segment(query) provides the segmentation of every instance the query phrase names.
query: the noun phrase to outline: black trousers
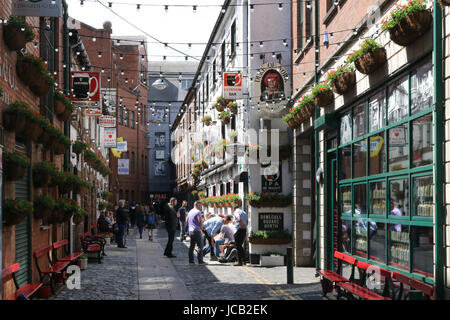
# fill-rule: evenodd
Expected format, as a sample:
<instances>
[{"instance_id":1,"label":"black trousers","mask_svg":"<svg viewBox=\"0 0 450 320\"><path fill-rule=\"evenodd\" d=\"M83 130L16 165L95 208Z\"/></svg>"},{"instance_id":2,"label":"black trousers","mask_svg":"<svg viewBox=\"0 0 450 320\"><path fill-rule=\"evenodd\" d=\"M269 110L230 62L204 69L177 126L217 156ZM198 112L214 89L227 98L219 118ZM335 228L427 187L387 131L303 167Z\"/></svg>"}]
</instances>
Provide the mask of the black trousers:
<instances>
[{"instance_id":1,"label":"black trousers","mask_svg":"<svg viewBox=\"0 0 450 320\"><path fill-rule=\"evenodd\" d=\"M211 236L205 231L204 234L205 238L207 241L210 248L210 257L213 257L214 255L214 248L212 244Z\"/></svg>"},{"instance_id":2,"label":"black trousers","mask_svg":"<svg viewBox=\"0 0 450 320\"><path fill-rule=\"evenodd\" d=\"M247 231L248 230L239 228L234 235L236 248L237 249L238 255L239 263L244 263L245 261L245 254L244 250L243 245L245 241L247 233Z\"/></svg>"},{"instance_id":3,"label":"black trousers","mask_svg":"<svg viewBox=\"0 0 450 320\"><path fill-rule=\"evenodd\" d=\"M168 241L165 249L164 254L165 255L167 256L172 255L173 243L173 242L175 238L176 229L174 228L172 229L167 229L168 235Z\"/></svg>"}]
</instances>

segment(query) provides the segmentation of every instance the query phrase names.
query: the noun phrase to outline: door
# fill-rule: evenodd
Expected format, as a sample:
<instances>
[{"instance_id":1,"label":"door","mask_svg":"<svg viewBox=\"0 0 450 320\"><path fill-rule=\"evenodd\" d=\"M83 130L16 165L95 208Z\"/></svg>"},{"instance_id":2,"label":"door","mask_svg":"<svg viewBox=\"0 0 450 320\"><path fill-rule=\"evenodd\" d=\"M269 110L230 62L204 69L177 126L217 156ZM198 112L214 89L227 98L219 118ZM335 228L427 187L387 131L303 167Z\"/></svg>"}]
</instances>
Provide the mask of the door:
<instances>
[{"instance_id":1,"label":"door","mask_svg":"<svg viewBox=\"0 0 450 320\"><path fill-rule=\"evenodd\" d=\"M20 286L26 283L31 283L31 240L30 233L31 235L30 217L27 217L24 221L16 225L15 226L15 250L16 262L20 263L21 269L15 274L19 286ZM15 184L15 194L17 199L26 200L30 200L30 171L28 168L25 175L21 180L17 180ZM25 145L16 142L16 151L28 157Z\"/></svg>"},{"instance_id":2,"label":"door","mask_svg":"<svg viewBox=\"0 0 450 320\"><path fill-rule=\"evenodd\" d=\"M326 184L326 199L327 205L326 226L325 230L326 236L326 259L325 264L328 270L335 270L334 255L334 251L337 250L338 242L338 214L337 191L337 167L336 152L328 153L327 161Z\"/></svg>"}]
</instances>

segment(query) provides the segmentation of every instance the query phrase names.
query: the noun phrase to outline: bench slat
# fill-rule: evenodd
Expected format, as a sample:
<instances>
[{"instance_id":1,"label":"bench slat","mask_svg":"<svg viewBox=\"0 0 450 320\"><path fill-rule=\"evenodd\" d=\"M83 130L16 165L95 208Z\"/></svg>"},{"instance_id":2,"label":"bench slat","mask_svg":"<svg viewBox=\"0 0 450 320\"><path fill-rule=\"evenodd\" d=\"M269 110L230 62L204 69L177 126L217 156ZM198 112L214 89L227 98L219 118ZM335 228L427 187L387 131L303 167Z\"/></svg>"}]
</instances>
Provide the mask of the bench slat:
<instances>
[{"instance_id":1,"label":"bench slat","mask_svg":"<svg viewBox=\"0 0 450 320\"><path fill-rule=\"evenodd\" d=\"M2 270L2 280L10 276L14 273L20 270L20 264L18 263L16 263Z\"/></svg>"},{"instance_id":2,"label":"bench slat","mask_svg":"<svg viewBox=\"0 0 450 320\"><path fill-rule=\"evenodd\" d=\"M47 253L51 251L52 250L52 246L48 246L50 247L46 247L36 251L34 251L34 255L37 259L38 258Z\"/></svg>"},{"instance_id":3,"label":"bench slat","mask_svg":"<svg viewBox=\"0 0 450 320\"><path fill-rule=\"evenodd\" d=\"M23 293L27 299L33 295L43 284L41 283L37 283L33 284L26 284L21 287L13 294L5 299L6 300L15 300Z\"/></svg>"},{"instance_id":4,"label":"bench slat","mask_svg":"<svg viewBox=\"0 0 450 320\"><path fill-rule=\"evenodd\" d=\"M354 283L348 282L341 282L336 284L345 290L360 297L364 299L371 300L390 300L390 298L387 298L377 294L369 290Z\"/></svg>"},{"instance_id":5,"label":"bench slat","mask_svg":"<svg viewBox=\"0 0 450 320\"><path fill-rule=\"evenodd\" d=\"M60 259L57 260L59 261L72 261L77 259L84 253L82 252L76 252Z\"/></svg>"},{"instance_id":6,"label":"bench slat","mask_svg":"<svg viewBox=\"0 0 450 320\"><path fill-rule=\"evenodd\" d=\"M394 271L393 274L393 279L403 283L417 290L419 290L431 297L434 293L434 286L430 285L418 280L412 278L396 271Z\"/></svg>"},{"instance_id":7,"label":"bench slat","mask_svg":"<svg viewBox=\"0 0 450 320\"><path fill-rule=\"evenodd\" d=\"M331 270L317 270L317 272L329 280L333 282L349 282L350 280Z\"/></svg>"},{"instance_id":8,"label":"bench slat","mask_svg":"<svg viewBox=\"0 0 450 320\"><path fill-rule=\"evenodd\" d=\"M53 243L53 248L55 249L65 246L63 245L67 245L69 243L68 240L69 239L66 239Z\"/></svg>"}]
</instances>

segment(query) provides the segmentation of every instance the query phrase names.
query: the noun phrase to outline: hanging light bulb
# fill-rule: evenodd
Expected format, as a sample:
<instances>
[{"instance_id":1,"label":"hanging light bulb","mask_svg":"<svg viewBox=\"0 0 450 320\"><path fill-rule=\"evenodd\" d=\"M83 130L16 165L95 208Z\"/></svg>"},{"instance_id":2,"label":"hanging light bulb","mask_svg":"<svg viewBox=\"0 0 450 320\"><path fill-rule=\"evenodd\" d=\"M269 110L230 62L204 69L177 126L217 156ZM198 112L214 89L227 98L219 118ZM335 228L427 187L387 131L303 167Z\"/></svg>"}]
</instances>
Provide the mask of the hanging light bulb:
<instances>
[{"instance_id":1,"label":"hanging light bulb","mask_svg":"<svg viewBox=\"0 0 450 320\"><path fill-rule=\"evenodd\" d=\"M141 6L142 5L138 4L137 5L136 9L139 11Z\"/></svg>"},{"instance_id":2,"label":"hanging light bulb","mask_svg":"<svg viewBox=\"0 0 450 320\"><path fill-rule=\"evenodd\" d=\"M96 37L93 37L92 40L94 42L96 42Z\"/></svg>"},{"instance_id":3,"label":"hanging light bulb","mask_svg":"<svg viewBox=\"0 0 450 320\"><path fill-rule=\"evenodd\" d=\"M124 56L123 58L123 54L120 54L120 60L123 60Z\"/></svg>"},{"instance_id":4,"label":"hanging light bulb","mask_svg":"<svg viewBox=\"0 0 450 320\"><path fill-rule=\"evenodd\" d=\"M284 4L280 3L278 4L278 8L280 11L283 10L283 5Z\"/></svg>"},{"instance_id":5,"label":"hanging light bulb","mask_svg":"<svg viewBox=\"0 0 450 320\"><path fill-rule=\"evenodd\" d=\"M98 55L99 58L102 58L102 52L99 52Z\"/></svg>"},{"instance_id":6,"label":"hanging light bulb","mask_svg":"<svg viewBox=\"0 0 450 320\"><path fill-rule=\"evenodd\" d=\"M253 12L254 12L254 5L252 4L250 4L250 11Z\"/></svg>"},{"instance_id":7,"label":"hanging light bulb","mask_svg":"<svg viewBox=\"0 0 450 320\"><path fill-rule=\"evenodd\" d=\"M165 5L165 13L168 13L168 10L169 6L167 5Z\"/></svg>"},{"instance_id":8,"label":"hanging light bulb","mask_svg":"<svg viewBox=\"0 0 450 320\"><path fill-rule=\"evenodd\" d=\"M80 0L80 6L83 6L84 4L84 0Z\"/></svg>"},{"instance_id":9,"label":"hanging light bulb","mask_svg":"<svg viewBox=\"0 0 450 320\"><path fill-rule=\"evenodd\" d=\"M260 41L259 45L262 49L263 45L263 41Z\"/></svg>"},{"instance_id":10,"label":"hanging light bulb","mask_svg":"<svg viewBox=\"0 0 450 320\"><path fill-rule=\"evenodd\" d=\"M193 7L193 13L196 13L197 7L195 4Z\"/></svg>"},{"instance_id":11,"label":"hanging light bulb","mask_svg":"<svg viewBox=\"0 0 450 320\"><path fill-rule=\"evenodd\" d=\"M112 8L112 2L108 2L109 9L110 8Z\"/></svg>"}]
</instances>

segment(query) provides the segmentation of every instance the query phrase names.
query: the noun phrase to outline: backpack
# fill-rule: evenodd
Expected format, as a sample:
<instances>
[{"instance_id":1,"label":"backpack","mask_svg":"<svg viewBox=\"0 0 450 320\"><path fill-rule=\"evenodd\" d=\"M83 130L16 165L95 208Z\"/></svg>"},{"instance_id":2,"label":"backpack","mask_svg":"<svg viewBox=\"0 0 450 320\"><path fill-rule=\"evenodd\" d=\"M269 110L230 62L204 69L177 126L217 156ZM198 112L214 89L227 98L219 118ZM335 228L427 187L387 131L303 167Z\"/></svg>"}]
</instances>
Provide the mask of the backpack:
<instances>
[{"instance_id":1,"label":"backpack","mask_svg":"<svg viewBox=\"0 0 450 320\"><path fill-rule=\"evenodd\" d=\"M153 213L151 214L149 214L147 218L147 224L150 225L154 225L155 223L155 214Z\"/></svg>"}]
</instances>

